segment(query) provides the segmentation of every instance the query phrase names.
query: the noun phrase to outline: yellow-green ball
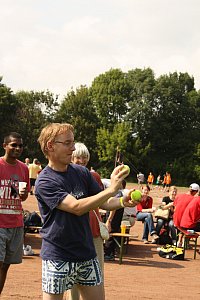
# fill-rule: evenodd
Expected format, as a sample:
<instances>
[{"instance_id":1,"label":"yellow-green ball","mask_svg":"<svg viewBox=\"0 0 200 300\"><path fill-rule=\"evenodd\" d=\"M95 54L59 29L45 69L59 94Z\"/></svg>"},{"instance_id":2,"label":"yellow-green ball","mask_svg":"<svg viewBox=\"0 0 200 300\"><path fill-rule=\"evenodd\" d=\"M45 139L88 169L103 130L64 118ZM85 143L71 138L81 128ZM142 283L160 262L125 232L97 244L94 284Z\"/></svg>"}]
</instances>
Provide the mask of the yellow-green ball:
<instances>
[{"instance_id":1,"label":"yellow-green ball","mask_svg":"<svg viewBox=\"0 0 200 300\"><path fill-rule=\"evenodd\" d=\"M131 195L131 200L136 201L140 201L142 196L141 192L138 190L136 190L132 192Z\"/></svg>"},{"instance_id":2,"label":"yellow-green ball","mask_svg":"<svg viewBox=\"0 0 200 300\"><path fill-rule=\"evenodd\" d=\"M122 171L127 170L128 170L128 175L130 172L130 167L128 165L124 165L124 166L122 170Z\"/></svg>"}]
</instances>

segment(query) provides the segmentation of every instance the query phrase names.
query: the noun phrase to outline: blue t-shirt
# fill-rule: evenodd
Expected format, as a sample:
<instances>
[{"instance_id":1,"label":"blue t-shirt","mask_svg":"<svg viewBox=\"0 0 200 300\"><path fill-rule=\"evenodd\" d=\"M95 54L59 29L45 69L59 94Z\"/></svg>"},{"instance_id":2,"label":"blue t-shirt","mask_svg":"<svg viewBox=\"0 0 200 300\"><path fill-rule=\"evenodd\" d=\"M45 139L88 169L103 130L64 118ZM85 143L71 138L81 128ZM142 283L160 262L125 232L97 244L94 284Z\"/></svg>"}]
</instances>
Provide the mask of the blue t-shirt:
<instances>
[{"instance_id":1,"label":"blue t-shirt","mask_svg":"<svg viewBox=\"0 0 200 300\"><path fill-rule=\"evenodd\" d=\"M41 256L43 260L58 260L75 262L88 260L97 256L94 248L92 235L89 222L89 213L80 216L60 210L56 208L64 199L69 194L73 195L77 200L100 193L101 189L87 168L74 164L69 164L66 172L59 172L55 171L48 166L43 169L36 181L35 192L38 202L39 209L43 220L43 226L40 232L43 239L42 241Z\"/></svg>"}]
</instances>

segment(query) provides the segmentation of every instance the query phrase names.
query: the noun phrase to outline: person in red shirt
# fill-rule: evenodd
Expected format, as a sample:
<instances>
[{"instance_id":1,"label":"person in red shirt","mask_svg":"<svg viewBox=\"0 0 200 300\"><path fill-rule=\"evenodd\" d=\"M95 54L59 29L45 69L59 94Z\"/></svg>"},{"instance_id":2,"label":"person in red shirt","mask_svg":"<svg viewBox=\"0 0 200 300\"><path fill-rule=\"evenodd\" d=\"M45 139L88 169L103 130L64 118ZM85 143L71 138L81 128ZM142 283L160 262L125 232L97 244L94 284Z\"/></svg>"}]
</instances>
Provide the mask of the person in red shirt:
<instances>
[{"instance_id":1,"label":"person in red shirt","mask_svg":"<svg viewBox=\"0 0 200 300\"><path fill-rule=\"evenodd\" d=\"M175 227L180 227L181 225L181 220L183 215L186 208L193 199L199 190L199 185L195 183L192 183L189 188L189 191L186 193L177 195L174 201L174 206L175 208L173 218L174 223ZM178 245L178 246L182 246L182 238L183 238L182 234L179 234Z\"/></svg>"},{"instance_id":2,"label":"person in red shirt","mask_svg":"<svg viewBox=\"0 0 200 300\"><path fill-rule=\"evenodd\" d=\"M150 187L147 185L143 187L142 192L142 198L141 202L137 205L137 216L136 214L137 221L143 221L144 223L144 227L142 240L143 240L145 244L148 243L148 238L149 232L153 239L150 243L155 244L156 243L158 238L159 238L156 233L154 226L152 214L155 210L155 207L152 207L153 201L152 197L149 196Z\"/></svg>"},{"instance_id":3,"label":"person in red shirt","mask_svg":"<svg viewBox=\"0 0 200 300\"><path fill-rule=\"evenodd\" d=\"M199 190L199 185L195 183L192 183L189 188L189 191L186 193L177 195L174 201L174 205L175 209L173 217L174 225L177 227L181 226L180 225L181 219L185 210L187 206Z\"/></svg>"},{"instance_id":4,"label":"person in red shirt","mask_svg":"<svg viewBox=\"0 0 200 300\"><path fill-rule=\"evenodd\" d=\"M24 231L24 227L22 209L22 201L26 200L28 196L28 192L30 188L28 167L22 162L18 160L23 150L23 141L21 135L15 132L11 132L4 138L3 147L5 152L3 157L0 158L0 193L1 197L0 206L0 295L3 289L10 264L18 264L22 262ZM26 187L19 191L19 182L26 182Z\"/></svg>"},{"instance_id":5,"label":"person in red shirt","mask_svg":"<svg viewBox=\"0 0 200 300\"><path fill-rule=\"evenodd\" d=\"M181 219L180 226L186 229L191 229L195 231L200 231L200 194L198 197L194 197L190 202L186 208Z\"/></svg>"}]
</instances>

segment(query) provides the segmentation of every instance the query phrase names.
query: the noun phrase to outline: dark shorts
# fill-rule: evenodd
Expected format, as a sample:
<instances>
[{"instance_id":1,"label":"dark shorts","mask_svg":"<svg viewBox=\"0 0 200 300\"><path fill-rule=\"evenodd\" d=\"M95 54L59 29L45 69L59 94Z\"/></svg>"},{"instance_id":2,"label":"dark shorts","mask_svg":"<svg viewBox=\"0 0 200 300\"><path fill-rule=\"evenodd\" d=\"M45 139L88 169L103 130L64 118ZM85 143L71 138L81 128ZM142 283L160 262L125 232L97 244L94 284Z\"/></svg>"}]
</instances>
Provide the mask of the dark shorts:
<instances>
[{"instance_id":1,"label":"dark shorts","mask_svg":"<svg viewBox=\"0 0 200 300\"><path fill-rule=\"evenodd\" d=\"M8 264L18 264L22 262L23 249L24 233L24 228L22 227L18 227L16 228L0 228L0 261L5 263Z\"/></svg>"},{"instance_id":2,"label":"dark shorts","mask_svg":"<svg viewBox=\"0 0 200 300\"><path fill-rule=\"evenodd\" d=\"M35 184L36 179L32 178L30 178L30 183L31 187L36 185Z\"/></svg>"}]
</instances>

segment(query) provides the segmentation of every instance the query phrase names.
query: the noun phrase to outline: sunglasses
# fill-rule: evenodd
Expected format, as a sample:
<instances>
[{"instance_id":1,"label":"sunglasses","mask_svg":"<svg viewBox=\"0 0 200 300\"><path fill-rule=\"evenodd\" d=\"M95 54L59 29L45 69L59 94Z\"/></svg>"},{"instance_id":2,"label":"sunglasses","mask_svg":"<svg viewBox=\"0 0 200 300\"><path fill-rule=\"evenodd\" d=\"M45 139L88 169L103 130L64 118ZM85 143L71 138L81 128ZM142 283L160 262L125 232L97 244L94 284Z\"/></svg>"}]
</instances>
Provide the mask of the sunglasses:
<instances>
[{"instance_id":1,"label":"sunglasses","mask_svg":"<svg viewBox=\"0 0 200 300\"><path fill-rule=\"evenodd\" d=\"M12 146L10 147L17 148L17 147L22 148L23 146L23 144L12 143L8 145Z\"/></svg>"}]
</instances>

